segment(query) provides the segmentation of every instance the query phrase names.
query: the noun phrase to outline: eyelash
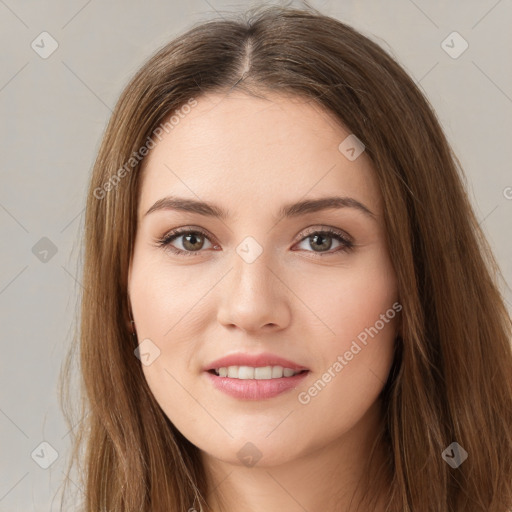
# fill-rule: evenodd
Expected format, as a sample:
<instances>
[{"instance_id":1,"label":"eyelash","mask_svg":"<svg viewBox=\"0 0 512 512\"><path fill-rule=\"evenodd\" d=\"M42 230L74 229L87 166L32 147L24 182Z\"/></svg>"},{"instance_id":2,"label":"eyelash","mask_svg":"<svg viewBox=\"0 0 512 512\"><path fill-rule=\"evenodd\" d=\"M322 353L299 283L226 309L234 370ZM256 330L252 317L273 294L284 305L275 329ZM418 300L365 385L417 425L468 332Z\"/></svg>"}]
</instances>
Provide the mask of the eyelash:
<instances>
[{"instance_id":1,"label":"eyelash","mask_svg":"<svg viewBox=\"0 0 512 512\"><path fill-rule=\"evenodd\" d=\"M157 240L157 246L169 250L177 255L192 256L198 256L203 250L193 251L185 251L172 246L171 242L183 235L190 234L200 235L206 238L212 243L206 232L201 229L179 228L168 233L163 237ZM323 228L325 229L307 231L299 241L300 243L315 234L326 235L339 241L342 245L334 250L324 252L306 251L311 252L321 257L339 252L350 252L354 247L354 242L345 234L341 231L331 228Z\"/></svg>"}]
</instances>

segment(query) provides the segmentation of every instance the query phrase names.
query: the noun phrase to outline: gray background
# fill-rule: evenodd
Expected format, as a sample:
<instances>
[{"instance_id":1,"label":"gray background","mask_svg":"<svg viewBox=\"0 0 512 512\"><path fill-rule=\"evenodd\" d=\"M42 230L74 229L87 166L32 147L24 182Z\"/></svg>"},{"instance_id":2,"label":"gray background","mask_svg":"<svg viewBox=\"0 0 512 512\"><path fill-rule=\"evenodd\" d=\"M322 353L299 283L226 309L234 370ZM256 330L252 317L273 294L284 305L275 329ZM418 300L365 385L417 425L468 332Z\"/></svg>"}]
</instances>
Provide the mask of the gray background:
<instances>
[{"instance_id":1,"label":"gray background","mask_svg":"<svg viewBox=\"0 0 512 512\"><path fill-rule=\"evenodd\" d=\"M71 338L79 288L80 240L87 180L105 125L121 90L138 67L156 49L197 22L244 9L260 2L228 2L216 0L130 2L89 0L31 2L23 0L0 0L0 78L1 156L0 233L2 244L0 272L1 357L0 432L1 459L0 480L0 511L58 510L52 500L62 479L69 447L69 433L57 403L56 386L61 362ZM385 2L377 0L311 1L311 5L355 27L387 49L419 83L436 110L444 128L466 172L471 200L500 264L506 281L512 283L512 188L511 162L512 158L512 31L512 2L508 0L454 1L398 0ZM469 43L468 49L457 58L450 57L440 44L455 30ZM58 49L45 60L31 48L32 40L47 52L51 41L37 36L46 30L58 43ZM38 465L51 462L51 449L40 442L48 442L59 456L47 470ZM460 41L447 39L454 51L461 49ZM512 301L510 290L503 290L509 306Z\"/></svg>"}]
</instances>

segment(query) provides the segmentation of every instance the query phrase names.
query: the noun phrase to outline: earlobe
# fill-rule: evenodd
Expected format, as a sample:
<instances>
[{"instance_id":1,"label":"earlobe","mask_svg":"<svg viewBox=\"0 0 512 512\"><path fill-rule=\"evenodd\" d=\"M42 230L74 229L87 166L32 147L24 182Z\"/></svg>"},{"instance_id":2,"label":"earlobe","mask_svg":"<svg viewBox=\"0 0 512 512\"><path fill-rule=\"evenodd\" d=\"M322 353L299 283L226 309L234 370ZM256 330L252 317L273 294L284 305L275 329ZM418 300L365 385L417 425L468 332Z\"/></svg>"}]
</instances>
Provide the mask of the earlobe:
<instances>
[{"instance_id":1,"label":"earlobe","mask_svg":"<svg viewBox=\"0 0 512 512\"><path fill-rule=\"evenodd\" d=\"M128 278L127 293L128 315L127 326L128 332L130 332L137 345L137 336L135 322L134 322L132 310L130 298L130 290L131 274L132 266L130 261L128 272Z\"/></svg>"},{"instance_id":2,"label":"earlobe","mask_svg":"<svg viewBox=\"0 0 512 512\"><path fill-rule=\"evenodd\" d=\"M131 305L130 300L128 295L128 314L127 327L128 333L129 331L136 342L137 339L136 326L133 317Z\"/></svg>"},{"instance_id":3,"label":"earlobe","mask_svg":"<svg viewBox=\"0 0 512 512\"><path fill-rule=\"evenodd\" d=\"M136 330L135 323L132 319L131 324L131 328L133 341L136 346L138 345L137 335Z\"/></svg>"},{"instance_id":4,"label":"earlobe","mask_svg":"<svg viewBox=\"0 0 512 512\"><path fill-rule=\"evenodd\" d=\"M134 323L133 319L130 319L130 328L129 328L131 333L133 342L135 346L138 346L138 342L136 328L135 321Z\"/></svg>"}]
</instances>

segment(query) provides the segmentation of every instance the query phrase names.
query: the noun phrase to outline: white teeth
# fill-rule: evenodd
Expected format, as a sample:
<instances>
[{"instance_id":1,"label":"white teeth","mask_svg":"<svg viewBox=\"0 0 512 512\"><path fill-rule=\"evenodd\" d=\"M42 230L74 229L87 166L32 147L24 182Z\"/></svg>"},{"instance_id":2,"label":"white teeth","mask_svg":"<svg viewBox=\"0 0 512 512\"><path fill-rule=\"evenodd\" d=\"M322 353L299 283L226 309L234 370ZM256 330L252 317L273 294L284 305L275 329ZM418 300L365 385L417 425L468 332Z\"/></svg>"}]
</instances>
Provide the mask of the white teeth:
<instances>
[{"instance_id":1,"label":"white teeth","mask_svg":"<svg viewBox=\"0 0 512 512\"><path fill-rule=\"evenodd\" d=\"M283 367L281 366L273 366L272 369L272 373L271 377L274 378L281 378L283 375Z\"/></svg>"},{"instance_id":2,"label":"white teeth","mask_svg":"<svg viewBox=\"0 0 512 512\"><path fill-rule=\"evenodd\" d=\"M255 369L251 367L245 366L240 366L238 369L238 378L241 379L253 379L255 375Z\"/></svg>"},{"instance_id":3,"label":"white teeth","mask_svg":"<svg viewBox=\"0 0 512 512\"><path fill-rule=\"evenodd\" d=\"M254 369L254 378L257 379L271 379L272 377L272 368L271 366L267 366L265 367L258 367Z\"/></svg>"},{"instance_id":4,"label":"white teeth","mask_svg":"<svg viewBox=\"0 0 512 512\"><path fill-rule=\"evenodd\" d=\"M244 380L253 379L263 380L293 376L301 372L288 368L284 368L280 366L252 367L248 366L231 366L227 367L223 367L215 369L216 374L221 377L226 377Z\"/></svg>"}]
</instances>

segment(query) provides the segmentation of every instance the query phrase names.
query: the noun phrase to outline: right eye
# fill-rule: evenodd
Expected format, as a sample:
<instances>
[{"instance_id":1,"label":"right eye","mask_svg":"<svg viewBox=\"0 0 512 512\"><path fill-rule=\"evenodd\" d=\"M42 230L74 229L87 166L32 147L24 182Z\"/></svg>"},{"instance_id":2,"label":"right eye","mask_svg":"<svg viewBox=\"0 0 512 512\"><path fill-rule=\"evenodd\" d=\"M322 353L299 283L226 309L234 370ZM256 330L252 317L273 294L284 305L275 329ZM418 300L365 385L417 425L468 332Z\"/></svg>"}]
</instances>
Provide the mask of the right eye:
<instances>
[{"instance_id":1,"label":"right eye","mask_svg":"<svg viewBox=\"0 0 512 512\"><path fill-rule=\"evenodd\" d=\"M168 233L157 242L159 246L170 250L176 254L190 256L194 256L198 255L203 247L206 240L213 246L205 232L201 229L179 228ZM180 243L183 248L176 247L171 243L177 240L182 239Z\"/></svg>"}]
</instances>

